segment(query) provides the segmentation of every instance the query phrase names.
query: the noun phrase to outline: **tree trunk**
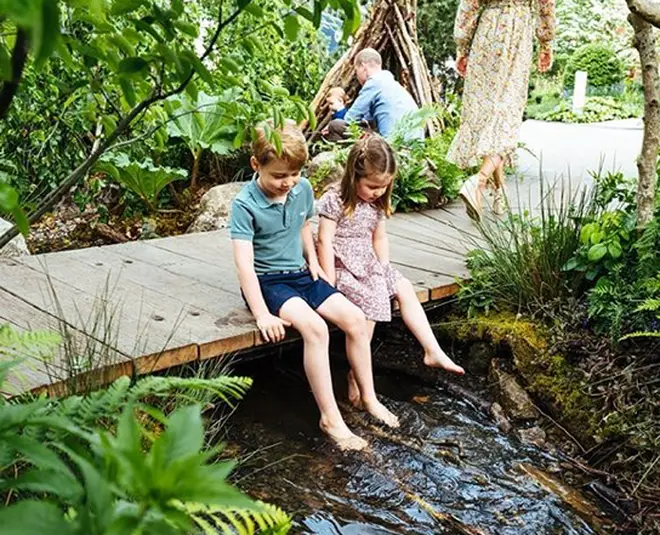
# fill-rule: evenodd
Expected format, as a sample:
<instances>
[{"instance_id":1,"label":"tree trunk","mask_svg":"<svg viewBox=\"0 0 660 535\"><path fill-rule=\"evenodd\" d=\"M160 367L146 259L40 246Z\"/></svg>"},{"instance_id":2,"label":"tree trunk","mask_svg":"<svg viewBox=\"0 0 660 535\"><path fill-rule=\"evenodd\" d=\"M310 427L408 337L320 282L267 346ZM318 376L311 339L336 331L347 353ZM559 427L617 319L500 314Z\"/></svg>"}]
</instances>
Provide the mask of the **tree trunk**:
<instances>
[{"instance_id":1,"label":"tree trunk","mask_svg":"<svg viewBox=\"0 0 660 535\"><path fill-rule=\"evenodd\" d=\"M660 143L660 106L658 88L658 63L653 25L637 14L631 12L629 20L635 31L634 46L638 51L641 63L645 105L644 114L644 133L641 153L637 162L639 176L638 180L637 197L638 226L643 227L653 219L655 205L656 165Z\"/></svg>"}]
</instances>

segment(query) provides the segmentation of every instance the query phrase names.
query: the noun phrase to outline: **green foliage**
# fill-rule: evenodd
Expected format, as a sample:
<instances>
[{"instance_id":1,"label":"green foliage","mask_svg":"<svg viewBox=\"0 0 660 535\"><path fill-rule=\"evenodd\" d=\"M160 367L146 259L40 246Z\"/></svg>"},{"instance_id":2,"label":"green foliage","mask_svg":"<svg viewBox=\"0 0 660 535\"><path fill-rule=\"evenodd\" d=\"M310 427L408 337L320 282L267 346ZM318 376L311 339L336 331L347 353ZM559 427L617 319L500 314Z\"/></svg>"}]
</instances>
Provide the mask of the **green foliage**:
<instances>
[{"instance_id":1,"label":"green foliage","mask_svg":"<svg viewBox=\"0 0 660 535\"><path fill-rule=\"evenodd\" d=\"M453 35L455 15L459 5L459 0L420 0L417 9L419 41L428 64L432 68L436 67L447 75L445 62L453 58L456 50Z\"/></svg>"},{"instance_id":2,"label":"green foliage","mask_svg":"<svg viewBox=\"0 0 660 535\"><path fill-rule=\"evenodd\" d=\"M8 60L16 43L16 34L27 33L30 54L21 85L7 116L6 128L0 125L0 170L7 174L0 182L7 182L26 199L38 201L65 179L72 181L79 177L71 171L84 161L91 166L103 152L120 144L133 160L144 161L165 148L166 137L163 125L167 118L161 102L184 91L195 103L201 90L217 92L235 88L245 95L257 96L258 111L234 115L235 136L249 136L252 120L270 117L279 125L287 115L312 119L304 101L289 96L292 90L304 91L307 96L323 68L304 70L313 53L291 62L287 40L296 38L295 47L304 46L300 40L316 32L324 10L331 9L344 16L345 37L359 26L360 14L356 0L317 0L295 10L284 0L234 0L225 3L219 15L217 2L203 1L185 4L182 0L48 0L0 3L0 72L8 79ZM274 57L279 61L278 73L290 86L279 95L288 104L274 107L258 83L268 78L257 76ZM12 212L16 221L26 228L11 190L3 185L0 194L3 210ZM265 28L279 39L278 56L259 32ZM292 63L303 80L282 75ZM129 133L132 139L118 141ZM325 49L320 40L317 52ZM29 122L26 111L35 119ZM205 53L193 52L202 47Z\"/></svg>"},{"instance_id":3,"label":"green foliage","mask_svg":"<svg viewBox=\"0 0 660 535\"><path fill-rule=\"evenodd\" d=\"M25 235L27 234L29 229L27 219L22 208L19 203L19 196L15 189L5 183L0 182L0 213L6 213L13 217L20 231Z\"/></svg>"},{"instance_id":4,"label":"green foliage","mask_svg":"<svg viewBox=\"0 0 660 535\"><path fill-rule=\"evenodd\" d=\"M587 97L581 114L575 114L572 109L572 104L566 100L562 100L549 111L537 110L530 113L528 110L528 116L541 120L548 121L572 123L592 123L632 118L641 116L641 110L635 106L631 106L608 97Z\"/></svg>"},{"instance_id":5,"label":"green foliage","mask_svg":"<svg viewBox=\"0 0 660 535\"><path fill-rule=\"evenodd\" d=\"M471 279L461 290L461 296L471 309L524 311L531 315L542 313L552 303L563 300L581 290L585 284L583 272L566 272L564 268L580 245L580 239L584 220L595 218L598 208L592 196L584 191L572 194L562 187L560 200L548 193L546 182L542 181L540 187L541 202L538 215L523 208L516 213L509 210L503 220L483 220L479 225L480 233L485 242L485 247L471 251L468 257L468 263Z\"/></svg>"},{"instance_id":6,"label":"green foliage","mask_svg":"<svg viewBox=\"0 0 660 535\"><path fill-rule=\"evenodd\" d=\"M210 379L167 377L149 377L132 386L128 378L119 379L108 390L58 401L43 399L29 401L0 399L0 492L5 492L8 506L0 510L0 523L3 533L29 535L38 533L120 535L211 533L211 525L224 533L261 534L284 534L290 529L291 519L278 508L250 500L227 482L234 462L214 461L221 448L206 448L201 408L196 399L199 392L226 400L240 399L252 382L248 379L222 376ZM19 342L30 345L45 343L43 333L20 335L3 328L0 345L16 347ZM16 361L4 361L0 362L0 386ZM152 404L159 398L168 399L164 410ZM167 409L178 396L180 401L170 413Z\"/></svg>"},{"instance_id":7,"label":"green foliage","mask_svg":"<svg viewBox=\"0 0 660 535\"><path fill-rule=\"evenodd\" d=\"M158 204L158 198L162 190L169 184L177 180L183 180L188 176L184 170L165 167L157 167L148 162L141 163L130 160L126 154L120 153L113 156L109 156L97 165L98 169L107 173L118 182L137 195L151 211L156 211Z\"/></svg>"},{"instance_id":8,"label":"green foliage","mask_svg":"<svg viewBox=\"0 0 660 535\"><path fill-rule=\"evenodd\" d=\"M610 89L614 91L623 84L625 74L623 65L613 50L607 45L599 43L590 43L575 51L568 62L564 74L564 87L571 91L574 85L576 71L587 71L587 83L589 87L606 90Z\"/></svg>"},{"instance_id":9,"label":"green foliage","mask_svg":"<svg viewBox=\"0 0 660 535\"><path fill-rule=\"evenodd\" d=\"M630 47L632 40L632 29L627 21L627 17L629 12L626 6L616 0L557 0L556 5L557 34L553 44L558 56L564 54L569 55L579 48L592 42L595 35L604 42L608 43L617 51Z\"/></svg>"}]
</instances>

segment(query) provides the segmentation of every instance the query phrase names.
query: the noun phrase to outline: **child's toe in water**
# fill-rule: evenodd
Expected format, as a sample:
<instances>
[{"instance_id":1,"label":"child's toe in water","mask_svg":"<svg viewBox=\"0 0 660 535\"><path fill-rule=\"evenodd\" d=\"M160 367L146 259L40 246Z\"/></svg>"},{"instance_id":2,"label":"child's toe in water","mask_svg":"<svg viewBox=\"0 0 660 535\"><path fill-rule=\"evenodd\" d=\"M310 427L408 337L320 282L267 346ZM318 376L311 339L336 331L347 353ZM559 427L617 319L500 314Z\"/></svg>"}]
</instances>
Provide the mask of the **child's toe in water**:
<instances>
[{"instance_id":1,"label":"child's toe in water","mask_svg":"<svg viewBox=\"0 0 660 535\"><path fill-rule=\"evenodd\" d=\"M465 372L463 368L455 363L442 351L438 352L426 353L424 357L424 363L426 366L445 369L447 371L460 375L464 375Z\"/></svg>"},{"instance_id":2,"label":"child's toe in water","mask_svg":"<svg viewBox=\"0 0 660 535\"><path fill-rule=\"evenodd\" d=\"M394 428L398 428L400 424L398 417L391 412L381 403L377 400L369 402L364 402L363 405L364 409L376 419L390 427Z\"/></svg>"},{"instance_id":3,"label":"child's toe in water","mask_svg":"<svg viewBox=\"0 0 660 535\"><path fill-rule=\"evenodd\" d=\"M327 423L322 420L320 423L320 428L328 437L340 450L345 451L354 450L358 451L367 447L368 443L363 439L352 433L346 425L332 425Z\"/></svg>"}]
</instances>

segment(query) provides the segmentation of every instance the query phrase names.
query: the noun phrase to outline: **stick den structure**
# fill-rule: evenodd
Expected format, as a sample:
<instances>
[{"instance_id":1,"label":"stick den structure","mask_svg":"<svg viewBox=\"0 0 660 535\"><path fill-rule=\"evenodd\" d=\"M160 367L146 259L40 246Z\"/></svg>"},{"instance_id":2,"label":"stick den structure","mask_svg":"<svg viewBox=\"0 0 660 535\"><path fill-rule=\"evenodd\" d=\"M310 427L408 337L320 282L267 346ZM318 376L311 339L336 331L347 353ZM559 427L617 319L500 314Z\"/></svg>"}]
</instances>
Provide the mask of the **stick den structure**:
<instances>
[{"instance_id":1,"label":"stick den structure","mask_svg":"<svg viewBox=\"0 0 660 535\"><path fill-rule=\"evenodd\" d=\"M367 19L356 34L353 45L329 71L311 105L319 119L317 131L307 133L312 140L331 120L331 111L325 101L329 89L336 86L343 87L351 100L355 99L359 91L359 85L353 70L354 58L360 50L369 47L376 49L383 57L383 68L390 70L396 78L411 94L420 107L440 101L438 91L432 82L426 62L418 43L416 25L417 0L375 0ZM441 122L438 118L428 121L429 134L433 135L441 131Z\"/></svg>"}]
</instances>

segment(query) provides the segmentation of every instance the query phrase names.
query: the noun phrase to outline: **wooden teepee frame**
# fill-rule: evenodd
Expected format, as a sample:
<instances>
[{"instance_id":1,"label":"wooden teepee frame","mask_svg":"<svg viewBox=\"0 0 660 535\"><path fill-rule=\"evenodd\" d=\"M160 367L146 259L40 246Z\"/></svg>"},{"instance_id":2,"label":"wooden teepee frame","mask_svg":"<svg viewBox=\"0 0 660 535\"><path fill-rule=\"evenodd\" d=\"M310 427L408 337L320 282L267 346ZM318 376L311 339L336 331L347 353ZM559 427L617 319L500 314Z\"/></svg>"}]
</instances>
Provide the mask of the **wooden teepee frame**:
<instances>
[{"instance_id":1,"label":"wooden teepee frame","mask_svg":"<svg viewBox=\"0 0 660 535\"><path fill-rule=\"evenodd\" d=\"M426 61L418 44L416 22L417 0L375 0L368 18L356 33L352 46L329 71L312 103L312 107L318 119L318 126L316 132L308 132L312 139L331 121L331 112L325 102L326 97L329 89L336 86L343 87L351 101L357 96L360 87L354 75L354 58L360 50L370 47L378 51L383 58L383 68L392 71L396 78L411 94L420 107L436 102L440 102L439 94L431 79ZM440 119L433 119L427 125L430 135L434 135L443 129Z\"/></svg>"}]
</instances>

